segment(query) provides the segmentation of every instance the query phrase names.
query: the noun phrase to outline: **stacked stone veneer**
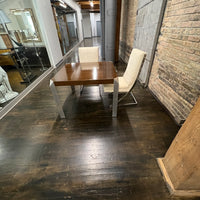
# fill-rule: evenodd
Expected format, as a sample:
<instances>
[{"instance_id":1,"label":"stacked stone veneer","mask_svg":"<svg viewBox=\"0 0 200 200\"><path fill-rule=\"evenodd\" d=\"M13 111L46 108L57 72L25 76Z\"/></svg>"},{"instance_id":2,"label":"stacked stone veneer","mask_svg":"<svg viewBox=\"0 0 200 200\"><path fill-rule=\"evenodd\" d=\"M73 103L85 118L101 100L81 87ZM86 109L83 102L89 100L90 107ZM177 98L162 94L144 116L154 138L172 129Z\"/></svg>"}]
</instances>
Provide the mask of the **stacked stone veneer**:
<instances>
[{"instance_id":1,"label":"stacked stone veneer","mask_svg":"<svg viewBox=\"0 0 200 200\"><path fill-rule=\"evenodd\" d=\"M187 118L187 117L200 94L200 0L168 0L160 35L157 47L157 51L155 56L149 83L149 88L161 102L171 113L178 123Z\"/></svg>"},{"instance_id":2,"label":"stacked stone veneer","mask_svg":"<svg viewBox=\"0 0 200 200\"><path fill-rule=\"evenodd\" d=\"M134 34L135 30L136 16L138 4L138 0L122 0L122 7L121 18L120 37L120 44L119 53L120 57L123 61L127 63L132 49L133 48Z\"/></svg>"}]
</instances>

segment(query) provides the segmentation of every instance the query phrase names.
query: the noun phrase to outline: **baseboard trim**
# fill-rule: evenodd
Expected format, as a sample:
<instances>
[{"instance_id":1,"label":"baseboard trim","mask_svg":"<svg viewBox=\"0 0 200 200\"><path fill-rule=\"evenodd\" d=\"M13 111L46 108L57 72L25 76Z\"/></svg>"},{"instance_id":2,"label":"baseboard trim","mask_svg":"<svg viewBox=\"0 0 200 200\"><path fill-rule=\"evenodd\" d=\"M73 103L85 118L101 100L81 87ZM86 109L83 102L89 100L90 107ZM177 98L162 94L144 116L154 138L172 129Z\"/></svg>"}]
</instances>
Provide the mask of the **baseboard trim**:
<instances>
[{"instance_id":1,"label":"baseboard trim","mask_svg":"<svg viewBox=\"0 0 200 200\"><path fill-rule=\"evenodd\" d=\"M163 158L157 158L157 162L159 166L165 182L171 195L177 196L188 197L199 197L200 195L200 190L176 190L173 185L173 184L165 167L163 162Z\"/></svg>"},{"instance_id":2,"label":"baseboard trim","mask_svg":"<svg viewBox=\"0 0 200 200\"><path fill-rule=\"evenodd\" d=\"M185 121L185 119L180 120L178 121L171 113L166 107L157 97L149 87L147 87L148 90L151 94L162 107L168 114L175 123L177 126L181 127Z\"/></svg>"},{"instance_id":3,"label":"baseboard trim","mask_svg":"<svg viewBox=\"0 0 200 200\"><path fill-rule=\"evenodd\" d=\"M63 60L64 62L63 57L55 66L54 68L59 67L63 62Z\"/></svg>"}]
</instances>

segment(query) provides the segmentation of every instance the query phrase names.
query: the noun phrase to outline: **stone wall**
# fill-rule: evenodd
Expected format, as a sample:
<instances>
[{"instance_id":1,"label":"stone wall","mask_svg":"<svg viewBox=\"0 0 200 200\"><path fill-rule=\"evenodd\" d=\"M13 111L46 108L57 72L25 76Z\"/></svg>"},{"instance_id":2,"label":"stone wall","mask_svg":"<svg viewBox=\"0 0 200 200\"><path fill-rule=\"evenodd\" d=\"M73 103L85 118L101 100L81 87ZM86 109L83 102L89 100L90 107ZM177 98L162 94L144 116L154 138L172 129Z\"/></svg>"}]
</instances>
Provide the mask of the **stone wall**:
<instances>
[{"instance_id":1,"label":"stone wall","mask_svg":"<svg viewBox=\"0 0 200 200\"><path fill-rule=\"evenodd\" d=\"M122 0L122 7L121 18L120 37L120 41L119 54L122 60L127 63L129 58L129 56L133 47L134 36L136 19L136 14L138 5L138 0Z\"/></svg>"},{"instance_id":2,"label":"stone wall","mask_svg":"<svg viewBox=\"0 0 200 200\"><path fill-rule=\"evenodd\" d=\"M149 87L153 93L170 112L178 123L187 118L187 117L200 94L200 0L168 0L164 18L158 43L150 78Z\"/></svg>"}]
</instances>

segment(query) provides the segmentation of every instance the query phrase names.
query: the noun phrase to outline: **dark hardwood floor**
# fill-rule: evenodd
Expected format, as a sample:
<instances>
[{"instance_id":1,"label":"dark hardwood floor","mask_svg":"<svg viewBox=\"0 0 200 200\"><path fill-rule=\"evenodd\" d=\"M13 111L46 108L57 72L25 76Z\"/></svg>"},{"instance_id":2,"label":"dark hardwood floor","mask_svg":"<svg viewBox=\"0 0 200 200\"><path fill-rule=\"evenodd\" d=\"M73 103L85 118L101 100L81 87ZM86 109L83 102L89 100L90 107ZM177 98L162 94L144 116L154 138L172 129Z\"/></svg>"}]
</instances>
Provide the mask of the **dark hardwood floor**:
<instances>
[{"instance_id":1,"label":"dark hardwood floor","mask_svg":"<svg viewBox=\"0 0 200 200\"><path fill-rule=\"evenodd\" d=\"M172 199L175 200L192 200L200 198L182 198L170 196L156 161L156 158L164 156L169 146L179 129L165 111L146 89L137 84L134 90L135 95L139 103L137 106L125 107L119 107L118 118L112 118L109 104L112 100L109 96L105 95L102 100L99 94L98 87L85 87L81 96L79 91L81 87L76 87L76 93L71 95L71 89L66 87L58 87L59 94L64 105L64 110L66 114L66 119L59 119L56 108L49 86L49 76L0 121L0 199L17 200L25 200L29 199L38 200L61 199L84 200L164 200ZM77 61L77 51L67 58L66 62ZM118 63L117 67L120 74L124 69L125 65ZM92 41L86 40L85 43L89 43ZM96 44L94 40L92 44Z\"/></svg>"}]
</instances>

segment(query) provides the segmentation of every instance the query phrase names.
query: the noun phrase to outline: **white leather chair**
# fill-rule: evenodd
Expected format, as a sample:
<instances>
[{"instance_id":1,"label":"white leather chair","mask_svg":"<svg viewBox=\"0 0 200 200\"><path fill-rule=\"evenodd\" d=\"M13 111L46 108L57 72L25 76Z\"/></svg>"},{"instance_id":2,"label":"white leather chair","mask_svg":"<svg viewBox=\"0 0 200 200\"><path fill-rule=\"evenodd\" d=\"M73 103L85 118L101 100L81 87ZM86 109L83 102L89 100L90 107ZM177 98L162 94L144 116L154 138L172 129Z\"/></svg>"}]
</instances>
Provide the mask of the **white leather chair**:
<instances>
[{"instance_id":1,"label":"white leather chair","mask_svg":"<svg viewBox=\"0 0 200 200\"><path fill-rule=\"evenodd\" d=\"M99 47L97 46L93 47L79 47L79 49L78 50L80 63L95 62L99 62ZM84 92L83 91L84 86L82 86L80 90L80 93Z\"/></svg>"},{"instance_id":2,"label":"white leather chair","mask_svg":"<svg viewBox=\"0 0 200 200\"><path fill-rule=\"evenodd\" d=\"M79 55L79 57L80 63L93 62L98 62L99 60L99 47L81 47L78 49Z\"/></svg>"},{"instance_id":3,"label":"white leather chair","mask_svg":"<svg viewBox=\"0 0 200 200\"><path fill-rule=\"evenodd\" d=\"M115 83L118 83L118 93L126 93L118 100L118 104L120 102L129 94L131 95L134 101L133 103L122 104L125 105L130 105L137 104L136 98L134 96L132 90L135 84L139 74L145 58L146 57L146 53L145 52L138 49L133 49L129 58L128 64L123 76L119 77L116 78ZM113 84L107 84L103 85L103 91L106 93L113 93ZM118 99L118 95L116 98Z\"/></svg>"}]
</instances>

